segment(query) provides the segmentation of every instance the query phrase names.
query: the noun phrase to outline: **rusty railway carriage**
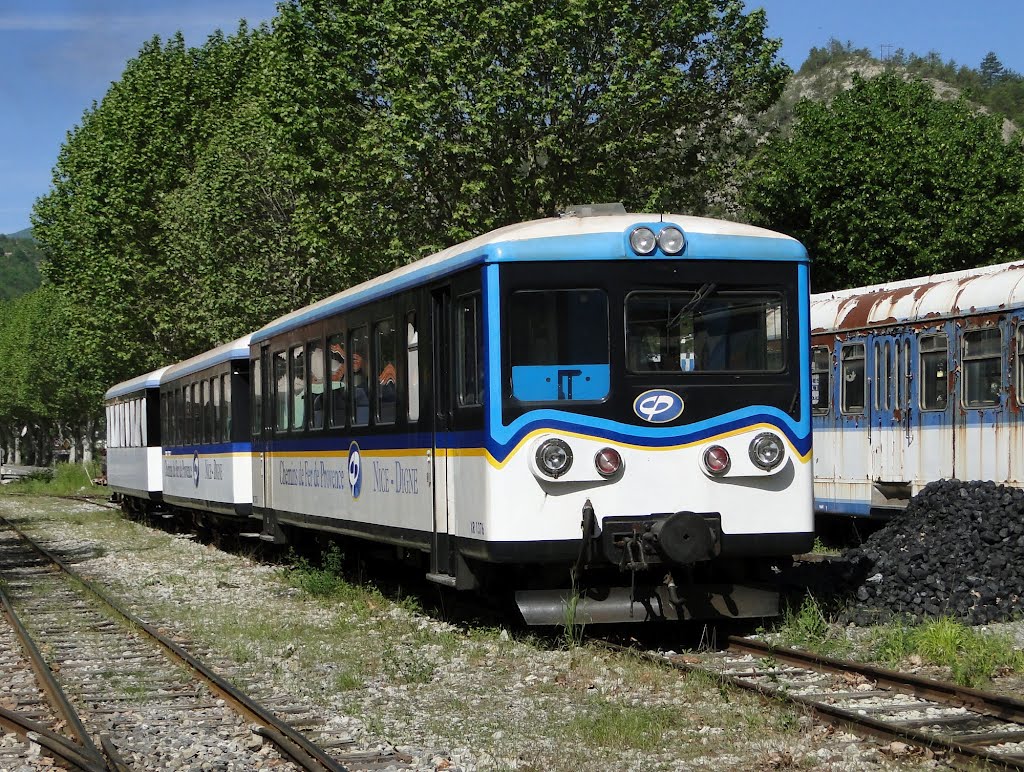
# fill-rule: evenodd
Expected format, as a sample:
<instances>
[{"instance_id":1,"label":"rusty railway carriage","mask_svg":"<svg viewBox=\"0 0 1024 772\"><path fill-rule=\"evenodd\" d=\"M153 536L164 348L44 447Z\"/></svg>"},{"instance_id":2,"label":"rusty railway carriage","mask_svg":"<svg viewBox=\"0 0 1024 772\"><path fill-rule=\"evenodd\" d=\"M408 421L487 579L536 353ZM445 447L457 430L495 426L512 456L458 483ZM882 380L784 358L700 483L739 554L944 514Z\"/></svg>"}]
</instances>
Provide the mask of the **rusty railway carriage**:
<instances>
[{"instance_id":1,"label":"rusty railway carriage","mask_svg":"<svg viewBox=\"0 0 1024 772\"><path fill-rule=\"evenodd\" d=\"M812 389L814 433L815 507L817 514L885 518L900 510L929 481L946 478L991 480L1014 486L1024 485L1024 463L1021 408L1024 395L1024 261L812 296Z\"/></svg>"},{"instance_id":2,"label":"rusty railway carriage","mask_svg":"<svg viewBox=\"0 0 1024 772\"><path fill-rule=\"evenodd\" d=\"M135 504L139 512L146 508L146 502L161 502L163 489L160 465L161 447L159 416L159 384L166 367L113 386L104 395L107 436L107 482L111 491Z\"/></svg>"},{"instance_id":3,"label":"rusty railway carriage","mask_svg":"<svg viewBox=\"0 0 1024 772\"><path fill-rule=\"evenodd\" d=\"M767 583L772 561L809 548L812 538L810 443L808 265L805 249L789 236L708 218L623 214L563 217L509 226L443 251L276 320L251 335L253 512L263 520L263 538L282 540L306 527L391 545L391 554L420 561L431 580L458 588L512 588L527 622L561 624L572 577L584 592L576 618L592 622L772 614L777 610L777 593Z\"/></svg>"}]
</instances>

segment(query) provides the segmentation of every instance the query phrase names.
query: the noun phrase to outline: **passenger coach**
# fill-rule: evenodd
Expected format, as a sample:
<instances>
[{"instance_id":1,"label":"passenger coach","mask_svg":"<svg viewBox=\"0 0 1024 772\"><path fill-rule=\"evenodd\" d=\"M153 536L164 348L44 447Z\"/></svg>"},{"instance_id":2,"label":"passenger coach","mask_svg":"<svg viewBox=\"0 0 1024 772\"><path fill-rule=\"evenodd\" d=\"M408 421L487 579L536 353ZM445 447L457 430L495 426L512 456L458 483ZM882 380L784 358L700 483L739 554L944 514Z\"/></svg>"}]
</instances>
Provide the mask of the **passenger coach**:
<instances>
[{"instance_id":1,"label":"passenger coach","mask_svg":"<svg viewBox=\"0 0 1024 772\"><path fill-rule=\"evenodd\" d=\"M251 513L252 491L249 427L249 335L168 368L161 381L160 396L164 443L162 465L164 499L168 504L190 516L200 528L215 525L225 518L237 525L247 522Z\"/></svg>"},{"instance_id":2,"label":"passenger coach","mask_svg":"<svg viewBox=\"0 0 1024 772\"><path fill-rule=\"evenodd\" d=\"M813 296L812 305L813 345L812 391L815 441L815 509L825 515L888 517L901 510L922 487L936 479L989 480L1020 487L1024 482L1024 463L1021 414L1024 391L1024 262L1017 262Z\"/></svg>"},{"instance_id":3,"label":"passenger coach","mask_svg":"<svg viewBox=\"0 0 1024 772\"><path fill-rule=\"evenodd\" d=\"M133 508L140 511L161 501L163 490L160 464L161 448L159 397L159 384L166 367L113 386L104 395L107 436L107 485L114 494L128 498Z\"/></svg>"},{"instance_id":4,"label":"passenger coach","mask_svg":"<svg viewBox=\"0 0 1024 772\"><path fill-rule=\"evenodd\" d=\"M809 361L808 259L803 246L785 235L734 223L682 216L608 214L595 210L498 229L282 317L252 334L250 343L252 511L267 539L302 538L300 529L318 529L387 545L391 559L421 560L431 580L458 588L513 588L528 623L563 623L569 590L583 591L576 619L594 622L721 616L757 616L776 612L778 597L770 582L772 564L810 547L813 537ZM192 463L200 440L190 436L171 452Z\"/></svg>"}]
</instances>

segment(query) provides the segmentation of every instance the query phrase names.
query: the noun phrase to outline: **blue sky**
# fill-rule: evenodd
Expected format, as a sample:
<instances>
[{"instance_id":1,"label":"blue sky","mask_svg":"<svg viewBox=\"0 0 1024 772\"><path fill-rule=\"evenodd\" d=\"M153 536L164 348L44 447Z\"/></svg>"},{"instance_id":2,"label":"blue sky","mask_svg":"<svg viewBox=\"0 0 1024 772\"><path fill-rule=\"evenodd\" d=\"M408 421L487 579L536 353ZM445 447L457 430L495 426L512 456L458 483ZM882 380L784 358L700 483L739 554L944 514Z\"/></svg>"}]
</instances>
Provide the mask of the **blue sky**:
<instances>
[{"instance_id":1,"label":"blue sky","mask_svg":"<svg viewBox=\"0 0 1024 772\"><path fill-rule=\"evenodd\" d=\"M0 0L0 234L10 234L29 226L29 214L34 200L48 190L51 171L67 132L78 124L84 111L101 98L145 40L155 35L166 38L181 29L189 45L201 45L209 33L218 28L231 33L243 17L253 26L274 16L275 0ZM1017 0L991 0L974 7L961 0L747 0L747 8L765 7L771 36L783 38L782 56L794 69L800 66L812 46L824 46L832 36L880 54L884 45L922 54L934 50L944 58L976 67L988 51L995 51L1005 66L1024 73L1024 49L1016 41L1024 27L1024 4Z\"/></svg>"}]
</instances>

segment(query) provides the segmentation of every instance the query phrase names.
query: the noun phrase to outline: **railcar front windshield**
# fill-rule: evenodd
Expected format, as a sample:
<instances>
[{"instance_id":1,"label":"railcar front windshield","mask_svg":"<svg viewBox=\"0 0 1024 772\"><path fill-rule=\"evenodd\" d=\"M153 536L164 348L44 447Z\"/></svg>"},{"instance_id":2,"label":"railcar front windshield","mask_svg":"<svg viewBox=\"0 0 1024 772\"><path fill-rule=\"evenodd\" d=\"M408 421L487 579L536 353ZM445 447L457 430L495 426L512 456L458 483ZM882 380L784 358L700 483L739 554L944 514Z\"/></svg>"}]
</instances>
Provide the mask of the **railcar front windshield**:
<instances>
[{"instance_id":1,"label":"railcar front windshield","mask_svg":"<svg viewBox=\"0 0 1024 772\"><path fill-rule=\"evenodd\" d=\"M520 400L531 401L575 400L600 400L607 396L610 383L608 316L608 297L602 289L571 289L567 290L527 290L513 293L510 303L510 333L513 395Z\"/></svg>"},{"instance_id":2,"label":"railcar front windshield","mask_svg":"<svg viewBox=\"0 0 1024 772\"><path fill-rule=\"evenodd\" d=\"M633 292L626 297L626 356L628 369L635 373L658 372L781 372L785 366L785 313L783 297L778 292L718 291L712 282L690 291Z\"/></svg>"}]
</instances>

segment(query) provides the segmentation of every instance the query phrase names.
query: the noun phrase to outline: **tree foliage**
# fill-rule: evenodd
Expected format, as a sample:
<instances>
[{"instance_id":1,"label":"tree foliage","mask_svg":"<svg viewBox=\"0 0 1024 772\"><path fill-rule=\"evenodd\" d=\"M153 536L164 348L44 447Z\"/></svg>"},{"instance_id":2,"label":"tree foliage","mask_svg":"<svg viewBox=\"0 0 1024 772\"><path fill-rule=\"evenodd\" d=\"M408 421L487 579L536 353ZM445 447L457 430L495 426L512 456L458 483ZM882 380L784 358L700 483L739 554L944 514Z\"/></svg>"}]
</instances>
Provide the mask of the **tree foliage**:
<instances>
[{"instance_id":1,"label":"tree foliage","mask_svg":"<svg viewBox=\"0 0 1024 772\"><path fill-rule=\"evenodd\" d=\"M40 285L39 264L43 253L34 242L28 239L0 236L0 300L12 299L31 291Z\"/></svg>"},{"instance_id":2,"label":"tree foliage","mask_svg":"<svg viewBox=\"0 0 1024 772\"><path fill-rule=\"evenodd\" d=\"M764 12L745 13L742 0L519 0L444 2L421 0L292 0L280 4L272 26L214 35L201 48L187 48L180 35L168 41L151 40L69 136L54 170L52 190L34 207L34 232L49 256L44 273L74 309L71 332L103 383L112 383L251 331L271 318L479 232L518 220L552 214L574 202L621 200L634 207L701 211L745 129L733 116L766 108L778 95L788 71L777 59L778 42L764 38Z\"/></svg>"},{"instance_id":3,"label":"tree foliage","mask_svg":"<svg viewBox=\"0 0 1024 772\"><path fill-rule=\"evenodd\" d=\"M1019 140L1004 142L1000 119L978 113L965 103L936 100L929 85L886 74L870 80L856 78L852 89L835 97L831 103L801 102L791 134L768 142L751 164L745 202L753 218L798 237L807 245L813 257L812 277L815 291L880 282L1021 258L1024 244L1024 154Z\"/></svg>"}]
</instances>

